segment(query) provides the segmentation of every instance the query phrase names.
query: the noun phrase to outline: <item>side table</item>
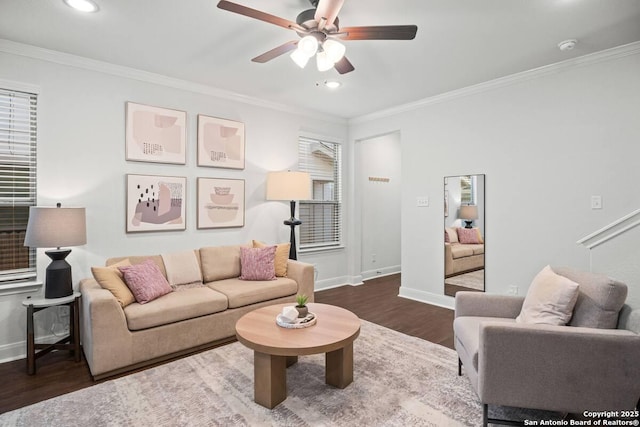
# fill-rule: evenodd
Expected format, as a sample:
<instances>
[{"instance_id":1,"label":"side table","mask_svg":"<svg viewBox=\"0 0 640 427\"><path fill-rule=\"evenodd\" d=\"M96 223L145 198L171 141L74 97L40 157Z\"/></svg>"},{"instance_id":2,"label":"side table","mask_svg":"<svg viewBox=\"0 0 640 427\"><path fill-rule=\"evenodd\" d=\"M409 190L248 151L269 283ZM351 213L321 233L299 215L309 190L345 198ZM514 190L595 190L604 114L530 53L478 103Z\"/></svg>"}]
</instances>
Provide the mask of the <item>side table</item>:
<instances>
[{"instance_id":1,"label":"side table","mask_svg":"<svg viewBox=\"0 0 640 427\"><path fill-rule=\"evenodd\" d=\"M55 349L62 350L71 350L74 354L76 363L81 360L80 345L79 312L79 308L80 292L75 292L71 295L66 297L49 299L45 298L30 298L22 301L23 306L27 306L27 373L32 376L36 371L36 360ZM52 344L39 343L35 343L34 324L34 313L49 307L58 306L62 306L67 305L70 311L69 322L69 335ZM42 350L37 353L36 350Z\"/></svg>"}]
</instances>

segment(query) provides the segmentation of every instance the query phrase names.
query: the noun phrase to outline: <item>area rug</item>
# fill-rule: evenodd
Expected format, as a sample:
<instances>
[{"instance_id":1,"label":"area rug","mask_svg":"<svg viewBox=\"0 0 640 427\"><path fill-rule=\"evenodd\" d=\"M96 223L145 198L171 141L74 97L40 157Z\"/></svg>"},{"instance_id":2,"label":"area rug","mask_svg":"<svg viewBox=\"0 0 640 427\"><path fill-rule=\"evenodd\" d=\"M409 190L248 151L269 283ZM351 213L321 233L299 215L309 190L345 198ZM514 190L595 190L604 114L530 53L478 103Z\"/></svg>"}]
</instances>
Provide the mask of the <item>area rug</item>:
<instances>
[{"instance_id":1,"label":"area rug","mask_svg":"<svg viewBox=\"0 0 640 427\"><path fill-rule=\"evenodd\" d=\"M362 320L361 334L354 343L354 382L344 389L336 389L324 383L324 355L303 356L287 370L288 398L271 411L253 402L253 352L238 342L191 356L160 366L113 380L0 415L0 425L7 426L284 426L480 426L482 417L481 406L466 377L457 375L457 357L453 350L367 322ZM533 412L523 413L513 410L507 415L531 419L548 419L547 415ZM493 416L504 416L501 409Z\"/></svg>"},{"instance_id":2,"label":"area rug","mask_svg":"<svg viewBox=\"0 0 640 427\"><path fill-rule=\"evenodd\" d=\"M451 277L445 279L445 284L459 286L477 290L484 290L484 269L478 270L472 272L466 273Z\"/></svg>"}]
</instances>

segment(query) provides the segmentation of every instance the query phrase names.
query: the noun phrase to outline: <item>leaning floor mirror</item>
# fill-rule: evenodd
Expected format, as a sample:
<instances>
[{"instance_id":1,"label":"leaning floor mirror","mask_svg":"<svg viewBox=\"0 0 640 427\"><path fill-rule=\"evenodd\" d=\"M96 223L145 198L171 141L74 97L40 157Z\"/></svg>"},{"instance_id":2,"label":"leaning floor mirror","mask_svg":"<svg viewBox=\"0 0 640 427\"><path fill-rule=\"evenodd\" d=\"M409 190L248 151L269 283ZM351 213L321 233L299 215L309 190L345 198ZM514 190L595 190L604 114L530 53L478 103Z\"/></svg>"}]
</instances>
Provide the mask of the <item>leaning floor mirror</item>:
<instances>
[{"instance_id":1,"label":"leaning floor mirror","mask_svg":"<svg viewBox=\"0 0 640 427\"><path fill-rule=\"evenodd\" d=\"M483 292L485 288L485 174L450 176L444 178L444 291L445 295L454 296L457 291L478 291Z\"/></svg>"}]
</instances>

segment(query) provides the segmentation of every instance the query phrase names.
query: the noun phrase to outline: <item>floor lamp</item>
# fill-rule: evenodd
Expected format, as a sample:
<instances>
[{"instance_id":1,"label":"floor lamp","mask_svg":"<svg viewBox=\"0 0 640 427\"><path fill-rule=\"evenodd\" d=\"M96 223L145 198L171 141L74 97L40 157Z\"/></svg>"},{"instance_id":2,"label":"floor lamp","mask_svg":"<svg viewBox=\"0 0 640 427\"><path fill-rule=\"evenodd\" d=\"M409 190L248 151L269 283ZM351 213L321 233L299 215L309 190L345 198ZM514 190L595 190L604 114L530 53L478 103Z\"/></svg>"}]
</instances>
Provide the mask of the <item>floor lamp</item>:
<instances>
[{"instance_id":1,"label":"floor lamp","mask_svg":"<svg viewBox=\"0 0 640 427\"><path fill-rule=\"evenodd\" d=\"M291 217L283 223L290 227L290 246L289 259L297 260L295 233L295 227L303 223L299 219L295 218L295 212L296 200L309 200L311 197L311 181L310 174L305 172L291 171L286 171L282 172L268 172L266 188L267 188L266 200L290 201L290 209Z\"/></svg>"},{"instance_id":2,"label":"floor lamp","mask_svg":"<svg viewBox=\"0 0 640 427\"><path fill-rule=\"evenodd\" d=\"M24 245L29 247L40 248L58 248L44 252L52 260L46 270L45 291L45 298L61 298L73 294L71 267L65 259L72 249L59 249L63 247L84 245L86 241L86 225L85 208L62 208L59 202L56 207L30 207L29 216Z\"/></svg>"}]
</instances>

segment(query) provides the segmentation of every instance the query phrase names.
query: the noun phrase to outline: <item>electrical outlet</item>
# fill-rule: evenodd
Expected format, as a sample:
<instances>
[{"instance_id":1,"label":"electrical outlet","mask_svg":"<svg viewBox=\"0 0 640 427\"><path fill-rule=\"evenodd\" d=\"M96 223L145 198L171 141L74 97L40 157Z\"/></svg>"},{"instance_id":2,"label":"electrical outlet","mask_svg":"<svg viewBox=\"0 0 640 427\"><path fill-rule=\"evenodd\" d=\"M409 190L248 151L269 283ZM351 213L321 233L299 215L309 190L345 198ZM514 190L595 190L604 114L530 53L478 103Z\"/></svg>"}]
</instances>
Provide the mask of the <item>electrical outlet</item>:
<instances>
[{"instance_id":1,"label":"electrical outlet","mask_svg":"<svg viewBox=\"0 0 640 427\"><path fill-rule=\"evenodd\" d=\"M416 197L416 206L419 207L428 207L429 205L429 200L428 196L418 196L420 197Z\"/></svg>"},{"instance_id":2,"label":"electrical outlet","mask_svg":"<svg viewBox=\"0 0 640 427\"><path fill-rule=\"evenodd\" d=\"M514 285L510 286L509 285L508 294L511 295L518 295L518 286Z\"/></svg>"},{"instance_id":3,"label":"electrical outlet","mask_svg":"<svg viewBox=\"0 0 640 427\"><path fill-rule=\"evenodd\" d=\"M602 209L602 197L598 195L593 195L595 196L591 196L591 209Z\"/></svg>"}]
</instances>

